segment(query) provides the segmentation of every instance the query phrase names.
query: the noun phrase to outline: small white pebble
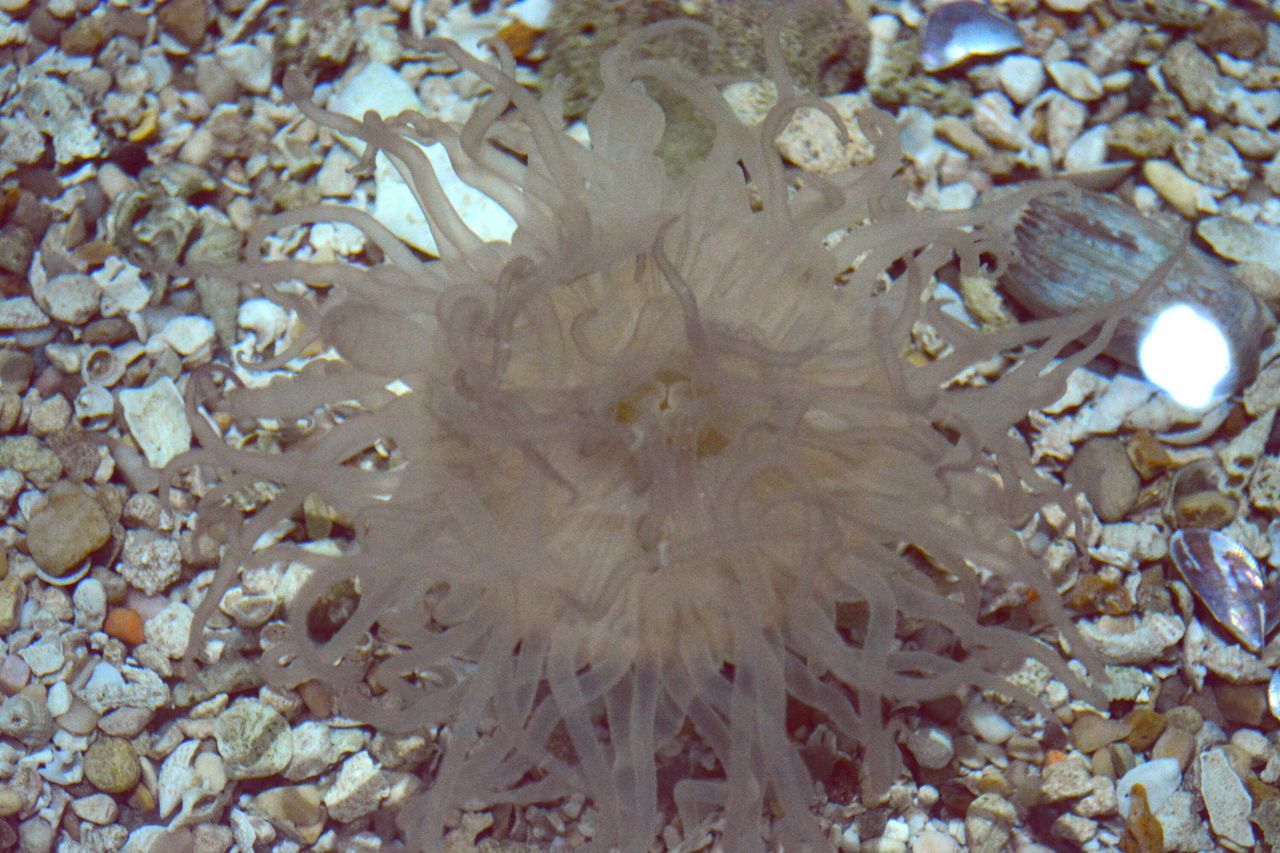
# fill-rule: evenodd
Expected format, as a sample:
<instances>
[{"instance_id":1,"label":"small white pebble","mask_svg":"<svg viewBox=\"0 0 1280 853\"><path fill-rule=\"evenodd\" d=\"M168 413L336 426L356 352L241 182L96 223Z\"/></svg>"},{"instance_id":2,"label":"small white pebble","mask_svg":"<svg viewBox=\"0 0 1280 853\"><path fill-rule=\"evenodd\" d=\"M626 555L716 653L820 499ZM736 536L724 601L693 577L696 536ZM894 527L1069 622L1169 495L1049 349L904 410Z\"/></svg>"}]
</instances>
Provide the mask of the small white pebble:
<instances>
[{"instance_id":1,"label":"small white pebble","mask_svg":"<svg viewBox=\"0 0 1280 853\"><path fill-rule=\"evenodd\" d=\"M1242 729L1233 733L1230 742L1244 752L1253 763L1264 763L1273 753L1274 749L1266 737L1259 731L1252 729Z\"/></svg>"},{"instance_id":2,"label":"small white pebble","mask_svg":"<svg viewBox=\"0 0 1280 853\"><path fill-rule=\"evenodd\" d=\"M1181 771L1177 758L1159 758L1139 764L1125 774L1117 783L1116 794L1120 814L1127 818L1129 814L1132 787L1137 784L1142 784L1145 790L1149 808L1152 813L1158 812L1160 808L1181 785Z\"/></svg>"},{"instance_id":3,"label":"small white pebble","mask_svg":"<svg viewBox=\"0 0 1280 853\"><path fill-rule=\"evenodd\" d=\"M1103 93L1103 87L1098 77L1083 64L1073 60L1060 60L1048 63L1047 69L1058 88L1071 97L1079 101L1097 100Z\"/></svg>"},{"instance_id":4,"label":"small white pebble","mask_svg":"<svg viewBox=\"0 0 1280 853\"><path fill-rule=\"evenodd\" d=\"M939 769L946 766L954 756L954 747L952 739L948 733L936 727L928 727L914 730L907 735L906 745L908 749L922 766L929 769Z\"/></svg>"},{"instance_id":5,"label":"small white pebble","mask_svg":"<svg viewBox=\"0 0 1280 853\"><path fill-rule=\"evenodd\" d=\"M101 826L105 826L114 823L118 815L118 806L115 800L111 795L104 793L96 793L72 801L71 806L73 812L82 819Z\"/></svg>"},{"instance_id":6,"label":"small white pebble","mask_svg":"<svg viewBox=\"0 0 1280 853\"><path fill-rule=\"evenodd\" d=\"M59 716L67 712L71 706L72 697L69 689L65 682L59 681L51 685L48 691L46 702L49 712L55 716Z\"/></svg>"},{"instance_id":7,"label":"small white pebble","mask_svg":"<svg viewBox=\"0 0 1280 853\"><path fill-rule=\"evenodd\" d=\"M1026 104L1042 90L1045 79L1045 71L1040 59L1018 54L1003 58L998 65L1000 85L1013 101L1018 104Z\"/></svg>"},{"instance_id":8,"label":"small white pebble","mask_svg":"<svg viewBox=\"0 0 1280 853\"><path fill-rule=\"evenodd\" d=\"M921 832L912 842L912 853L959 853L959 846L957 841L949 835L934 829L928 829Z\"/></svg>"},{"instance_id":9,"label":"small white pebble","mask_svg":"<svg viewBox=\"0 0 1280 853\"><path fill-rule=\"evenodd\" d=\"M1016 729L1001 713L999 708L988 702L979 701L973 704L965 710L961 721L964 728L986 742L994 744L1002 744L1016 733Z\"/></svg>"},{"instance_id":10,"label":"small white pebble","mask_svg":"<svg viewBox=\"0 0 1280 853\"><path fill-rule=\"evenodd\" d=\"M917 801L920 808L927 810L937 803L940 797L940 793L937 788L928 784L920 786L917 793Z\"/></svg>"},{"instance_id":11,"label":"small white pebble","mask_svg":"<svg viewBox=\"0 0 1280 853\"><path fill-rule=\"evenodd\" d=\"M217 49L215 54L218 64L223 68L243 87L254 94L265 94L270 90L273 65L271 53L266 43L254 44L238 43L225 45Z\"/></svg>"},{"instance_id":12,"label":"small white pebble","mask_svg":"<svg viewBox=\"0 0 1280 853\"><path fill-rule=\"evenodd\" d=\"M255 337L255 349L262 352L284 334L289 324L289 311L266 298L253 298L245 301L238 310L237 321L239 326L253 333Z\"/></svg>"}]
</instances>

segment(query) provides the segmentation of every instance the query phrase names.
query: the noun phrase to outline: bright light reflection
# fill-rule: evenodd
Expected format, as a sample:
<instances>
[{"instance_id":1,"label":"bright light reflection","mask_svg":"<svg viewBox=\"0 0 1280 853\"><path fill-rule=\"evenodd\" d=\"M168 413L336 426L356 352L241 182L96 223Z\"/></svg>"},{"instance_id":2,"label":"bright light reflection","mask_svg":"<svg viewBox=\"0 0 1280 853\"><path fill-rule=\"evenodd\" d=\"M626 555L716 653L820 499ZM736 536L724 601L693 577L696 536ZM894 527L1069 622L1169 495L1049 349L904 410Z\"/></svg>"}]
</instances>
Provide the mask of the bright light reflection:
<instances>
[{"instance_id":1,"label":"bright light reflection","mask_svg":"<svg viewBox=\"0 0 1280 853\"><path fill-rule=\"evenodd\" d=\"M1228 374L1231 368L1231 357L1228 343L1219 325L1204 312L1188 304L1175 304L1164 309L1156 318L1139 344L1139 365L1147 380L1164 390L1177 402L1189 408L1207 408L1214 400L1218 385Z\"/></svg>"}]
</instances>

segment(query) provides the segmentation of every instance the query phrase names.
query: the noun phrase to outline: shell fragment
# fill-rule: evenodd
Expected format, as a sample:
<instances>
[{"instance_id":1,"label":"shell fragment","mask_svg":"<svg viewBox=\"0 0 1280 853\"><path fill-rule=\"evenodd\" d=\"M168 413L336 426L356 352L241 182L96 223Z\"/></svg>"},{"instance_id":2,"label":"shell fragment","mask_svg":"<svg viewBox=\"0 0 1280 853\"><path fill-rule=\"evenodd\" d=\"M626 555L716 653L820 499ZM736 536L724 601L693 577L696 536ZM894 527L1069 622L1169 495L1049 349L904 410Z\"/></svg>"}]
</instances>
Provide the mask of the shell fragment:
<instances>
[{"instance_id":1,"label":"shell fragment","mask_svg":"<svg viewBox=\"0 0 1280 853\"><path fill-rule=\"evenodd\" d=\"M927 16L921 42L921 62L926 71L938 71L958 64L974 56L986 56L1002 54L1023 46L1021 35L1012 21L977 0L957 0L939 5Z\"/></svg>"}]
</instances>

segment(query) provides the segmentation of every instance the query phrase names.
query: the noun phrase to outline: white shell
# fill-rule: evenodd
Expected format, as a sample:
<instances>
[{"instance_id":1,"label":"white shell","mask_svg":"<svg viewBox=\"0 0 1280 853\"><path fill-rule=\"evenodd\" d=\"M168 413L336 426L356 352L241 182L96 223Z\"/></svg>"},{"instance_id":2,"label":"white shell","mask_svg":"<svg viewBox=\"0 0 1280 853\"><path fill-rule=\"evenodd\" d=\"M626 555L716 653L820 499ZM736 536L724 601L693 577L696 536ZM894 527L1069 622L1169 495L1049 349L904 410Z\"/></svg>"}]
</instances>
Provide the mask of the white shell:
<instances>
[{"instance_id":1,"label":"white shell","mask_svg":"<svg viewBox=\"0 0 1280 853\"><path fill-rule=\"evenodd\" d=\"M1177 616L1156 612L1146 614L1135 622L1129 619L1106 616L1090 621L1084 621L1079 624L1080 632L1108 663L1127 664L1145 664L1160 657L1167 648L1181 640L1186 630L1185 623Z\"/></svg>"}]
</instances>

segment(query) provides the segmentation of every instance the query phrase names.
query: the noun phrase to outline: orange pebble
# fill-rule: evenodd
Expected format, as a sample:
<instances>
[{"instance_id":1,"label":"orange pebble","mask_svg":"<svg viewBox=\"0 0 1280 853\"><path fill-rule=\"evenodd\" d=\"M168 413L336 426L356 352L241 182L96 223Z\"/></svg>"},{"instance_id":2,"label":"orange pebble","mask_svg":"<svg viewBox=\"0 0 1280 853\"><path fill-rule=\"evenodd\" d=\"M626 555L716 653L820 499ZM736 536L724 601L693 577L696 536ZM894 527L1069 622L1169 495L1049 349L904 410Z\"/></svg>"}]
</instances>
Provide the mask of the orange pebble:
<instances>
[{"instance_id":1,"label":"orange pebble","mask_svg":"<svg viewBox=\"0 0 1280 853\"><path fill-rule=\"evenodd\" d=\"M540 32L519 21L514 21L502 28L497 35L508 47L517 60L523 59L531 52Z\"/></svg>"},{"instance_id":2,"label":"orange pebble","mask_svg":"<svg viewBox=\"0 0 1280 853\"><path fill-rule=\"evenodd\" d=\"M107 614L103 628L106 633L130 645L136 645L142 642L144 638L142 617L133 609L125 607L115 607Z\"/></svg>"},{"instance_id":3,"label":"orange pebble","mask_svg":"<svg viewBox=\"0 0 1280 853\"><path fill-rule=\"evenodd\" d=\"M1062 751L1054 749L1050 749L1045 753L1044 766L1046 767L1060 763L1067 759L1066 753Z\"/></svg>"}]
</instances>

